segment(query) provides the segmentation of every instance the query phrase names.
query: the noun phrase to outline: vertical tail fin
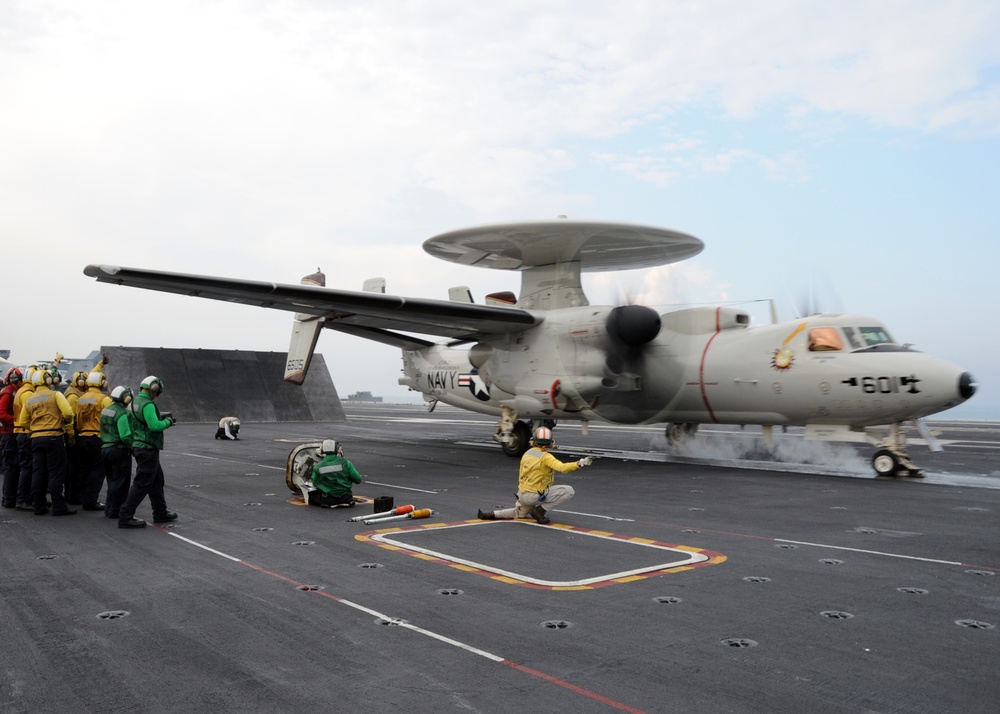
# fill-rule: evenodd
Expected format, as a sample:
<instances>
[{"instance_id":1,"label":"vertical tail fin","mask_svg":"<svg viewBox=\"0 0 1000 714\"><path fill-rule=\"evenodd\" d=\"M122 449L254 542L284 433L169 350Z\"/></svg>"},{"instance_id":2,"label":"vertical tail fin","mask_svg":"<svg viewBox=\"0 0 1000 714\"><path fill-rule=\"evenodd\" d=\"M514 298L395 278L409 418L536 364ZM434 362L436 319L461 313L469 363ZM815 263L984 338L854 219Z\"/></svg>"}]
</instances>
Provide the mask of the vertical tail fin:
<instances>
[{"instance_id":1,"label":"vertical tail fin","mask_svg":"<svg viewBox=\"0 0 1000 714\"><path fill-rule=\"evenodd\" d=\"M299 313L295 315L289 350L286 362L284 380L298 385L302 385L306 377L319 334L325 319L317 316ZM299 282L303 285L325 287L325 274L318 268L316 273L306 276Z\"/></svg>"}]
</instances>

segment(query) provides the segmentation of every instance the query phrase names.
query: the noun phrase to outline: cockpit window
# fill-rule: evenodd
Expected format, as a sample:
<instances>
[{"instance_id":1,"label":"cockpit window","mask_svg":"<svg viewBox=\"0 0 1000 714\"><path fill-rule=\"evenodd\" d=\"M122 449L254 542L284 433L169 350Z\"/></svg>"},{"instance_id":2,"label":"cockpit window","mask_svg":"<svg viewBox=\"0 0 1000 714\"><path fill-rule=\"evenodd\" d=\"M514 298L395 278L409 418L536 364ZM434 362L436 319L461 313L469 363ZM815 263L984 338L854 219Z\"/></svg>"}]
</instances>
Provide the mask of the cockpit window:
<instances>
[{"instance_id":1,"label":"cockpit window","mask_svg":"<svg viewBox=\"0 0 1000 714\"><path fill-rule=\"evenodd\" d=\"M843 330L852 349L860 349L866 346L864 340L858 334L857 328L853 327L844 327Z\"/></svg>"},{"instance_id":2,"label":"cockpit window","mask_svg":"<svg viewBox=\"0 0 1000 714\"><path fill-rule=\"evenodd\" d=\"M840 331L836 328L830 327L823 327L819 328L812 328L809 333L809 351L813 352L820 351L838 351L843 350L844 346Z\"/></svg>"},{"instance_id":3,"label":"cockpit window","mask_svg":"<svg viewBox=\"0 0 1000 714\"><path fill-rule=\"evenodd\" d=\"M872 326L866 327L862 326L857 328L865 342L865 346L869 347L882 344L893 343L893 340L884 328L877 326Z\"/></svg>"}]
</instances>

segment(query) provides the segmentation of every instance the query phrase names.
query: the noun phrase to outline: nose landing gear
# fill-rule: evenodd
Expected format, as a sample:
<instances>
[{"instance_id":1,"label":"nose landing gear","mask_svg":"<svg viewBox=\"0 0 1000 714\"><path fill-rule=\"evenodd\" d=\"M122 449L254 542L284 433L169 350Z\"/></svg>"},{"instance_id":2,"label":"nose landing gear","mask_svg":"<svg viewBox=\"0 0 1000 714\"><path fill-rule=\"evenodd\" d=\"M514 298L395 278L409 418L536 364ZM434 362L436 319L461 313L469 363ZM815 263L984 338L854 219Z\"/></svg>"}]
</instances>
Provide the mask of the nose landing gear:
<instances>
[{"instance_id":1,"label":"nose landing gear","mask_svg":"<svg viewBox=\"0 0 1000 714\"><path fill-rule=\"evenodd\" d=\"M890 426L890 434L876 444L878 448L872 459L872 465L877 477L899 477L924 478L924 470L917 467L910 458L905 448L907 443L906 438L897 422Z\"/></svg>"}]
</instances>

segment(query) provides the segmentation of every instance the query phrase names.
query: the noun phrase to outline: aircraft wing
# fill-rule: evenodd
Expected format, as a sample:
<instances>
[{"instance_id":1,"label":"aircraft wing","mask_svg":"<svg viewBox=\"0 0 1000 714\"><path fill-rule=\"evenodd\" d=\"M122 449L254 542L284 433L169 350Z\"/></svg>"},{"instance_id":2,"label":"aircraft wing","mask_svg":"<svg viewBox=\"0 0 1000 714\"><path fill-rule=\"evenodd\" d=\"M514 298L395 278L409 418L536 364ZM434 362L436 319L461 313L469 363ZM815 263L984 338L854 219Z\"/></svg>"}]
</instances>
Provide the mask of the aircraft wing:
<instances>
[{"instance_id":1,"label":"aircraft wing","mask_svg":"<svg viewBox=\"0 0 1000 714\"><path fill-rule=\"evenodd\" d=\"M372 339L390 329L441 336L461 340L477 340L481 335L519 332L539 323L541 319L524 310L514 308L395 296L380 293L339 290L303 285L292 285L103 265L88 265L83 272L101 282L307 314L326 318L325 326Z\"/></svg>"}]
</instances>

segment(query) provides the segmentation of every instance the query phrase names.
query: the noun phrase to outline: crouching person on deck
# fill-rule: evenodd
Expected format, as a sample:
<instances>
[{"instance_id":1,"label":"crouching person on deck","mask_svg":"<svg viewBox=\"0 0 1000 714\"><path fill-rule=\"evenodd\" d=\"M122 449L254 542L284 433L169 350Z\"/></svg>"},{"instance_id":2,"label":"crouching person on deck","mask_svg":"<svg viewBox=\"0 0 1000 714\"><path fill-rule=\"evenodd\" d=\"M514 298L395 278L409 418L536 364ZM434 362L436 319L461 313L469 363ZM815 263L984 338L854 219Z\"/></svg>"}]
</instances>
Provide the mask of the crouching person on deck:
<instances>
[{"instance_id":1,"label":"crouching person on deck","mask_svg":"<svg viewBox=\"0 0 1000 714\"><path fill-rule=\"evenodd\" d=\"M479 509L478 518L484 520L524 518L529 516L540 524L547 524L551 522L546 513L556 506L572 498L575 492L571 486L554 484L554 472L568 473L593 463L593 457L584 457L575 462L562 462L547 451L555 444L550 428L541 427L534 432L531 442L531 448L522 456L519 467L519 479L517 499L514 507L505 509L484 511Z\"/></svg>"},{"instance_id":2,"label":"crouching person on deck","mask_svg":"<svg viewBox=\"0 0 1000 714\"><path fill-rule=\"evenodd\" d=\"M335 439L324 440L320 449L323 459L314 465L311 475L312 484L318 489L309 493L309 505L318 505L323 507L346 506L354 506L352 485L362 483L362 477L351 462L343 457L343 449Z\"/></svg>"},{"instance_id":3,"label":"crouching person on deck","mask_svg":"<svg viewBox=\"0 0 1000 714\"><path fill-rule=\"evenodd\" d=\"M215 439L230 440L239 440L239 432L241 425L240 421L237 417L231 416L227 416L220 419L217 431L215 435Z\"/></svg>"}]
</instances>

